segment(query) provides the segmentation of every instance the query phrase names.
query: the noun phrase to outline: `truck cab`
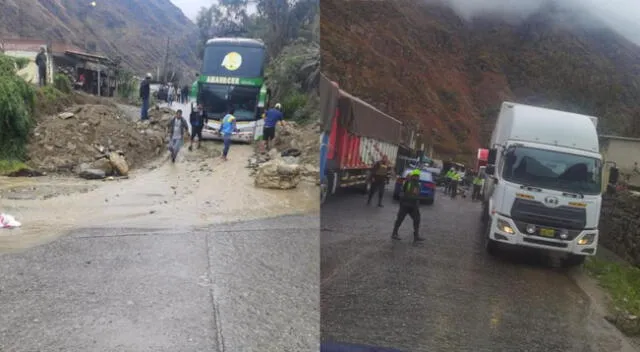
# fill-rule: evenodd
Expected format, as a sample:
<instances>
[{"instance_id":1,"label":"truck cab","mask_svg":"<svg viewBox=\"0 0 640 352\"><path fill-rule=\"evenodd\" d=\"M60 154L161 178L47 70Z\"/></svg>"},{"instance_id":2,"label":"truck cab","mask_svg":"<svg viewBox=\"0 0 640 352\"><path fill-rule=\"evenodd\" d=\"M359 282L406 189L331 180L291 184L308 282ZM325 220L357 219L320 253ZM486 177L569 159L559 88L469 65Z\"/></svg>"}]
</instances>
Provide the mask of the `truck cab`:
<instances>
[{"instance_id":1,"label":"truck cab","mask_svg":"<svg viewBox=\"0 0 640 352\"><path fill-rule=\"evenodd\" d=\"M573 113L505 102L502 106L493 134L485 174L482 220L485 224L485 245L490 254L494 254L500 244L530 247L564 253L568 265L577 265L583 262L586 256L595 255L598 243L598 229L601 205L602 159L596 130L597 118Z\"/></svg>"}]
</instances>

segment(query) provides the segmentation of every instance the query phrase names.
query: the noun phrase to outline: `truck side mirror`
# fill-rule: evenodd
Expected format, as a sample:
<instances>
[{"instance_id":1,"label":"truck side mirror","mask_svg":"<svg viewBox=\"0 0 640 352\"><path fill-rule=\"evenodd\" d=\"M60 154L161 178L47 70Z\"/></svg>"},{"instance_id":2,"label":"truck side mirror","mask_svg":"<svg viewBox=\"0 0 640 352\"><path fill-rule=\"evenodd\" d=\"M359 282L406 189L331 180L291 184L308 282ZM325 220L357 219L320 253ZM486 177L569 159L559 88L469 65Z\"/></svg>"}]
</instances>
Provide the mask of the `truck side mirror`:
<instances>
[{"instance_id":1,"label":"truck side mirror","mask_svg":"<svg viewBox=\"0 0 640 352\"><path fill-rule=\"evenodd\" d=\"M488 154L487 163L494 166L497 158L497 149L493 148L491 149L490 149Z\"/></svg>"},{"instance_id":2,"label":"truck side mirror","mask_svg":"<svg viewBox=\"0 0 640 352\"><path fill-rule=\"evenodd\" d=\"M495 172L495 166L493 165L487 165L485 169L485 174L489 176L493 176Z\"/></svg>"},{"instance_id":3,"label":"truck side mirror","mask_svg":"<svg viewBox=\"0 0 640 352\"><path fill-rule=\"evenodd\" d=\"M615 167L611 167L610 170L609 180L609 184L615 184L618 182L619 176L619 169Z\"/></svg>"}]
</instances>

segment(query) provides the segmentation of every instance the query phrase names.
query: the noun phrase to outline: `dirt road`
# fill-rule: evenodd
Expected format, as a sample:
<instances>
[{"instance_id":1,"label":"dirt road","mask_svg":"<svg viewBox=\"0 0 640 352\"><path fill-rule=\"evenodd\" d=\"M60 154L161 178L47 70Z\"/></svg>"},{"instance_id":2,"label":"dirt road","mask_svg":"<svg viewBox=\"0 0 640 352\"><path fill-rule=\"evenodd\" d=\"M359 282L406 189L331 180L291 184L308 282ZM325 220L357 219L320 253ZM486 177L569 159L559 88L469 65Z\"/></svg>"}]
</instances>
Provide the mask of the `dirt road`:
<instances>
[{"instance_id":1,"label":"dirt road","mask_svg":"<svg viewBox=\"0 0 640 352\"><path fill-rule=\"evenodd\" d=\"M201 150L188 151L185 145L175 165L165 158L133 172L129 179L108 181L89 181L73 178L50 177L25 179L0 178L0 212L10 213L23 223L23 228L11 230L0 230L0 251L26 248L52 240L73 229L91 227L126 227L157 228L181 230L224 222L255 219L295 213L306 213L318 210L317 186L303 182L297 189L288 191L268 190L255 188L246 166L253 147L245 145L233 145L227 163L215 157L220 154L221 143L206 141Z\"/></svg>"}]
</instances>

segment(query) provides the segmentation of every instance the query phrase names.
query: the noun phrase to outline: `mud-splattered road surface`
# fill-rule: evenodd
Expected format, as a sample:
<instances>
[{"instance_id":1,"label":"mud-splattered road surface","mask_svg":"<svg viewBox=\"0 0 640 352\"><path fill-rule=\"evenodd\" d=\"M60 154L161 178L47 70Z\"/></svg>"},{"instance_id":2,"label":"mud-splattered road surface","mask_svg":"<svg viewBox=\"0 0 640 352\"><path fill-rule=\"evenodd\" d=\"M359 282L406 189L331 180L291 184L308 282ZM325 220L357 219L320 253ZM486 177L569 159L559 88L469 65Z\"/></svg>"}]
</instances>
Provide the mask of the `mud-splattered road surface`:
<instances>
[{"instance_id":1,"label":"mud-splattered road surface","mask_svg":"<svg viewBox=\"0 0 640 352\"><path fill-rule=\"evenodd\" d=\"M255 188L246 165L253 148L245 145L233 145L227 162L218 159L220 143L206 142L200 150L188 151L186 145L174 165L167 159L151 162L147 168L136 170L127 180L89 181L72 178L49 177L28 179L0 178L0 211L14 215L23 225L20 229L0 230L0 351L24 352L33 351L313 351L318 349L319 293L318 186L302 183L296 190L282 191Z\"/></svg>"},{"instance_id":2,"label":"mud-splattered road surface","mask_svg":"<svg viewBox=\"0 0 640 352\"><path fill-rule=\"evenodd\" d=\"M408 217L400 230L401 242L389 239L398 207L387 198L385 208L367 207L363 196L348 194L329 200L321 209L321 323L323 340L393 347L412 352L457 351L608 352L621 350L624 344L618 332L601 318L593 315L590 300L571 279L565 269L551 267L552 262L544 255L520 251L506 252L499 258L489 257L483 249L479 223L480 205L467 199L450 200L439 193L434 205L422 207L422 234L428 241L413 246L411 222Z\"/></svg>"}]
</instances>

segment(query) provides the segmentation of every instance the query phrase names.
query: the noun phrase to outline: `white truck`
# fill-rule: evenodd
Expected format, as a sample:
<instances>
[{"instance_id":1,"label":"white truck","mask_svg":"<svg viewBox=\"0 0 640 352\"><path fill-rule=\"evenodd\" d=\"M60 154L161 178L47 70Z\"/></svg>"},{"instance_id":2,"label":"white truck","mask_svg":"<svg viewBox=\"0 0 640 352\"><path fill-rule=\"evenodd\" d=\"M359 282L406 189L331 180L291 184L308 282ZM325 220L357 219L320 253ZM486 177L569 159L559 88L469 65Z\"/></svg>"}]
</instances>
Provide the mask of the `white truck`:
<instances>
[{"instance_id":1,"label":"white truck","mask_svg":"<svg viewBox=\"0 0 640 352\"><path fill-rule=\"evenodd\" d=\"M580 265L587 256L595 255L598 243L598 227L602 201L601 192L603 162L599 149L596 117L508 102L504 102L492 134L487 166L485 170L486 178L483 188L483 208L481 218L485 225L484 237L486 250L493 256L502 244L530 247L564 253L564 264L568 266ZM617 178L617 170L613 166L611 176Z\"/></svg>"}]
</instances>

